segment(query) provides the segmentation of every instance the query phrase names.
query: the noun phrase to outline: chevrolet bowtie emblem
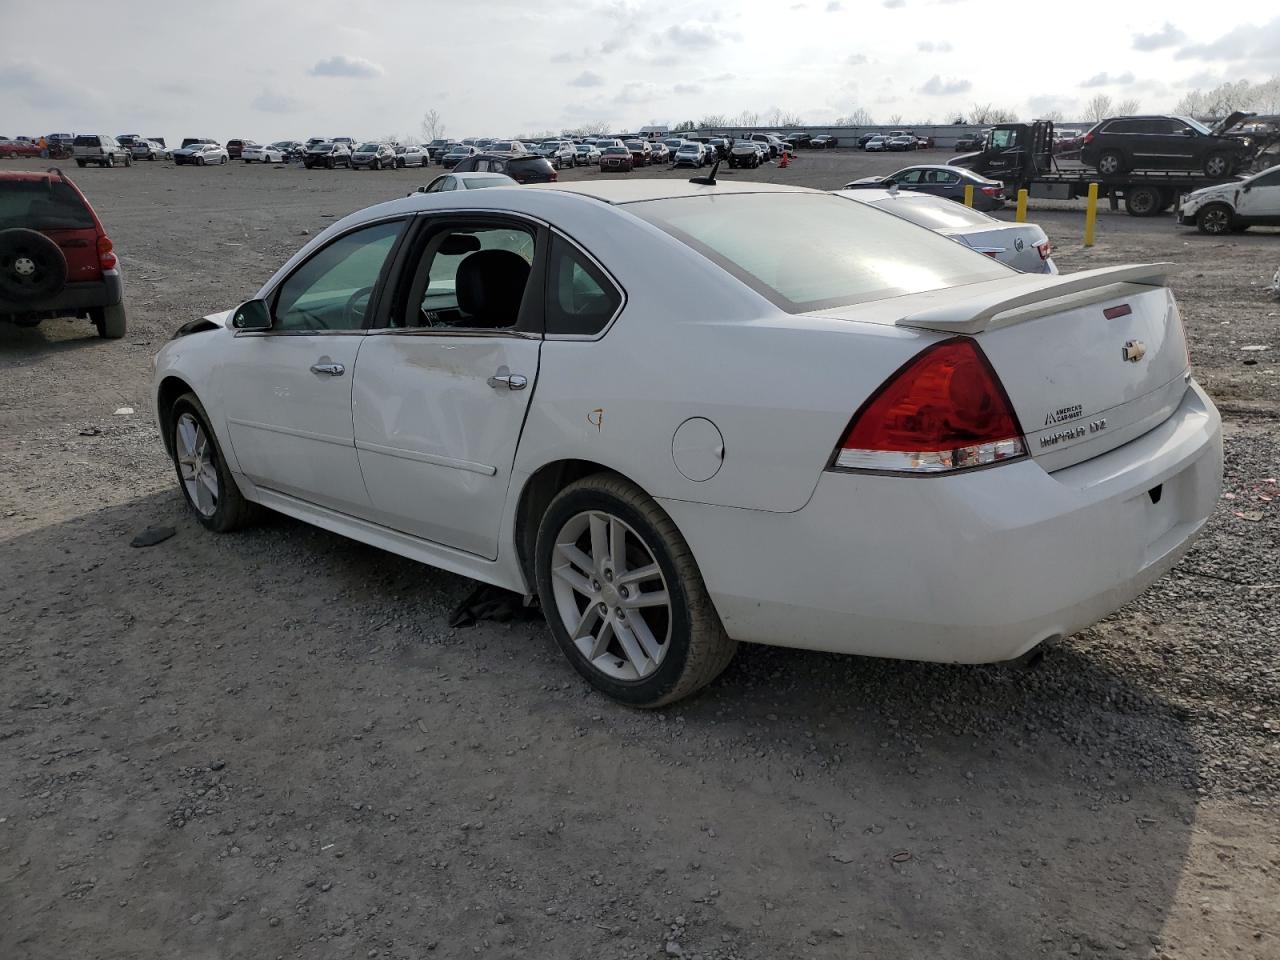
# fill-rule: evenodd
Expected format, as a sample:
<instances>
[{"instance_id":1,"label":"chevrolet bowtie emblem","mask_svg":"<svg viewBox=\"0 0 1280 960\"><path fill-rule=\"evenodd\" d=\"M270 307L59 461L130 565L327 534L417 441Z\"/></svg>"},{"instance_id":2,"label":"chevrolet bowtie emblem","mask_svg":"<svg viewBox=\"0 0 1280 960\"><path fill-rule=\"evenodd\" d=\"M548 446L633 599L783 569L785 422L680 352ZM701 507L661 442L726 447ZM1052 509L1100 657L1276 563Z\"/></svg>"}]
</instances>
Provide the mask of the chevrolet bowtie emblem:
<instances>
[{"instance_id":1,"label":"chevrolet bowtie emblem","mask_svg":"<svg viewBox=\"0 0 1280 960\"><path fill-rule=\"evenodd\" d=\"M1145 355L1146 349L1144 343L1138 340L1129 340L1124 345L1122 352L1123 360L1130 362L1139 362Z\"/></svg>"}]
</instances>

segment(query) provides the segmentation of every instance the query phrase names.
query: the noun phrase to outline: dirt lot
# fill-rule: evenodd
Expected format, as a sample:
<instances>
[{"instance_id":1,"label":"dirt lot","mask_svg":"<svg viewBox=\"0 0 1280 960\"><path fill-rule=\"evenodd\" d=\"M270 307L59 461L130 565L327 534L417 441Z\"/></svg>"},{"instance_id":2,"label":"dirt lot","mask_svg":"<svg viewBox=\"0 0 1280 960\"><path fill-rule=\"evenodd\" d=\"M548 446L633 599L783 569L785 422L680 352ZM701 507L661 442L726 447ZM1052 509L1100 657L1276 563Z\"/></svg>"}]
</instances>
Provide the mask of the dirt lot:
<instances>
[{"instance_id":1,"label":"dirt lot","mask_svg":"<svg viewBox=\"0 0 1280 960\"><path fill-rule=\"evenodd\" d=\"M746 646L723 678L695 700L658 713L633 713L598 698L577 680L538 621L449 629L448 610L469 590L467 582L281 518L240 536L214 537L186 518L149 409L150 358L178 324L251 295L277 264L334 217L424 183L423 172L351 173L256 167L176 168L164 163L74 173L108 225L127 270L132 334L122 342L98 342L84 320L0 332L0 958L286 957L811 958L1280 957L1280 574L1278 305L1261 288L1280 263L1280 235L1212 238L1104 212L1098 247L1081 250L1079 212L1039 210L1065 270L1126 261L1173 259L1196 370L1229 419L1225 497L1206 535L1175 571L1127 609L1051 649L1038 668L922 666ZM750 175L826 187L903 162L838 150ZM130 537L151 524L175 525L177 536L151 549L130 549Z\"/></svg>"}]
</instances>

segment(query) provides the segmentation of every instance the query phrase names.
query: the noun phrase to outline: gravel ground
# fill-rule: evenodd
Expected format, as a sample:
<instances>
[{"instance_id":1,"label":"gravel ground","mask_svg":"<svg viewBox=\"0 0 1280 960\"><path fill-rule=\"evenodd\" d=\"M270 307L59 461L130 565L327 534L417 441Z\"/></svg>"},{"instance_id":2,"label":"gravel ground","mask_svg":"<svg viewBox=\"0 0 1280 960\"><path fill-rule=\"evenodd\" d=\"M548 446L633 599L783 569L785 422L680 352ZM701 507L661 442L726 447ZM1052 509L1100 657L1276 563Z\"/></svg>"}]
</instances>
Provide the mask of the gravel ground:
<instances>
[{"instance_id":1,"label":"gravel ground","mask_svg":"<svg viewBox=\"0 0 1280 960\"><path fill-rule=\"evenodd\" d=\"M0 331L0 655L0 958L271 957L872 958L1280 957L1280 658L1277 654L1280 516L1276 305L1261 289L1280 261L1280 237L1250 234L1217 240L1105 212L1098 247L1080 248L1078 211L1037 209L1065 270L1126 261L1172 259L1197 372L1228 417L1225 496L1205 535L1173 573L1108 621L1054 645L1037 666L954 667L869 660L750 646L703 696L659 713L624 711L579 683L537 620L450 630L447 616L469 583L279 517L239 536L213 537L185 517L149 411L149 358L179 323L249 296L277 264L332 218L423 183L424 172L354 173L235 166L204 170L151 163L126 170L74 172L110 229L128 271L132 334L116 344L97 341L83 320ZM839 150L756 175L827 187L901 163ZM154 523L176 526L176 536L152 549L129 549L130 537Z\"/></svg>"}]
</instances>

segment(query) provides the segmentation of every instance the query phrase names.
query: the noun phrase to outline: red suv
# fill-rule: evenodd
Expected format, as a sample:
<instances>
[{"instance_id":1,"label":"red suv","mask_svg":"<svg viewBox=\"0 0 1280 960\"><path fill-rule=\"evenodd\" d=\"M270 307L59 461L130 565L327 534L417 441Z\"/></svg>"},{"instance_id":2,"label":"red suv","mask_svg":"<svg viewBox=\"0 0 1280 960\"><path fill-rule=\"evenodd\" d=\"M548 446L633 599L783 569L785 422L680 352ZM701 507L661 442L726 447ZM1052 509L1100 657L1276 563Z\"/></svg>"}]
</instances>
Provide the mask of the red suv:
<instances>
[{"instance_id":1,"label":"red suv","mask_svg":"<svg viewBox=\"0 0 1280 960\"><path fill-rule=\"evenodd\" d=\"M103 338L115 339L125 336L126 328L122 276L113 244L95 212L79 189L55 167L47 172L0 172L0 318L22 326L36 326L42 319L70 316L90 318Z\"/></svg>"}]
</instances>

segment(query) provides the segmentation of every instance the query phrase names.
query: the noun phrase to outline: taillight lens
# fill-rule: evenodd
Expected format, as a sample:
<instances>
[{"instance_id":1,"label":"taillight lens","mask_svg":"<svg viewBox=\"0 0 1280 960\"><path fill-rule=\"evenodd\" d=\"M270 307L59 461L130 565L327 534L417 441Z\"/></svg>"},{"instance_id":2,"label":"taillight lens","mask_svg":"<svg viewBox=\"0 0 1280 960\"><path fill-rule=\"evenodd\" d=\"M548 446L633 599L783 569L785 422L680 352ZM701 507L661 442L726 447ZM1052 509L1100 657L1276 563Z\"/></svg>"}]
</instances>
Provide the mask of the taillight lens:
<instances>
[{"instance_id":1,"label":"taillight lens","mask_svg":"<svg viewBox=\"0 0 1280 960\"><path fill-rule=\"evenodd\" d=\"M1052 254L1052 243L1049 239L1035 245L1038 252L1042 260L1048 260Z\"/></svg>"},{"instance_id":2,"label":"taillight lens","mask_svg":"<svg viewBox=\"0 0 1280 960\"><path fill-rule=\"evenodd\" d=\"M846 469L932 474L987 465L1024 456L1026 448L1020 425L1000 381L976 343L968 338L955 338L925 349L895 374L859 409L836 453L833 466Z\"/></svg>"},{"instance_id":3,"label":"taillight lens","mask_svg":"<svg viewBox=\"0 0 1280 960\"><path fill-rule=\"evenodd\" d=\"M103 235L98 238L97 247L101 269L106 270L116 269L119 260L113 251L113 243L108 236Z\"/></svg>"},{"instance_id":4,"label":"taillight lens","mask_svg":"<svg viewBox=\"0 0 1280 960\"><path fill-rule=\"evenodd\" d=\"M1096 135L1091 131L1086 133L1082 139L1082 144L1090 144Z\"/></svg>"},{"instance_id":5,"label":"taillight lens","mask_svg":"<svg viewBox=\"0 0 1280 960\"><path fill-rule=\"evenodd\" d=\"M993 197L1002 192L1002 186L985 186L980 188L982 193L987 196Z\"/></svg>"}]
</instances>

